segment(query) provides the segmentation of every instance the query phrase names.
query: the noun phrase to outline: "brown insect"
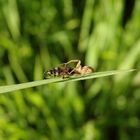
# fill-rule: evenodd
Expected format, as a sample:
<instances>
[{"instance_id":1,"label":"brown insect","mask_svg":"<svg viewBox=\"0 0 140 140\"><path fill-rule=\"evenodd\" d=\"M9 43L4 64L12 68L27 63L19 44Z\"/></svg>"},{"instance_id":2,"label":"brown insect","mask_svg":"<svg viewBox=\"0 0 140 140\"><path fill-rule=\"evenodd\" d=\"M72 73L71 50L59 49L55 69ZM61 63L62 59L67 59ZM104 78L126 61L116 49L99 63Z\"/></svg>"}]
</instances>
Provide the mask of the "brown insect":
<instances>
[{"instance_id":1,"label":"brown insect","mask_svg":"<svg viewBox=\"0 0 140 140\"><path fill-rule=\"evenodd\" d=\"M94 70L92 67L86 66L81 66L81 61L79 60L71 60L66 63L64 63L57 67L46 71L44 73L44 79L46 79L50 77L59 77L66 78L73 75L83 75L92 73ZM71 63L77 63L75 67L74 68L69 66Z\"/></svg>"}]
</instances>

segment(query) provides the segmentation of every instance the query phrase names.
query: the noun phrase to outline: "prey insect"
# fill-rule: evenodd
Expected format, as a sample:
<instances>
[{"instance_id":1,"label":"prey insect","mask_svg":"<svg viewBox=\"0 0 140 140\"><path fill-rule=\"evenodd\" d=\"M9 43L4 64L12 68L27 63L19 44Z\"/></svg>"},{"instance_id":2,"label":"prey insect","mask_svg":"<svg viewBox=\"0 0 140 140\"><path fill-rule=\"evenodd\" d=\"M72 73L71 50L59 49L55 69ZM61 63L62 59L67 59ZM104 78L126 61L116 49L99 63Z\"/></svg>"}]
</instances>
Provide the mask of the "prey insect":
<instances>
[{"instance_id":1,"label":"prey insect","mask_svg":"<svg viewBox=\"0 0 140 140\"><path fill-rule=\"evenodd\" d=\"M50 77L60 77L65 78L69 77L73 75L83 75L92 73L94 70L92 67L88 66L83 66L81 65L81 61L79 60L71 60L66 63L64 63L57 67L46 71L44 73L44 79L46 79ZM68 65L73 64L71 63L76 63L76 66L73 67Z\"/></svg>"}]
</instances>

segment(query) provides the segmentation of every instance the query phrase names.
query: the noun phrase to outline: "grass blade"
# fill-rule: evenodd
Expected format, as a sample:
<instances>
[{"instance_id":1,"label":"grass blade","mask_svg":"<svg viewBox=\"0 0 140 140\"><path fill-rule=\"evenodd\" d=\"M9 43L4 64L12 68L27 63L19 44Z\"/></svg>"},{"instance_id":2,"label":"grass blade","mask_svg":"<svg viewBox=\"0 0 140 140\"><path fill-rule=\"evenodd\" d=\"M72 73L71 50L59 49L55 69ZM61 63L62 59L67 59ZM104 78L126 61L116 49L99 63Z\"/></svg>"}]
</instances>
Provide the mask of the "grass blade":
<instances>
[{"instance_id":1,"label":"grass blade","mask_svg":"<svg viewBox=\"0 0 140 140\"><path fill-rule=\"evenodd\" d=\"M109 71L101 72L97 72L86 75L80 76L82 75L78 76L74 76L69 78L61 79L63 78L55 78L43 80L41 80L29 82L18 84L11 85L1 86L0 89L0 93L3 93L10 92L23 89L37 86L48 84L52 83L65 82L77 81L81 80L85 80L89 79L102 77L112 75L123 73L130 72L134 71L136 69L131 69L129 70L117 70Z\"/></svg>"}]
</instances>

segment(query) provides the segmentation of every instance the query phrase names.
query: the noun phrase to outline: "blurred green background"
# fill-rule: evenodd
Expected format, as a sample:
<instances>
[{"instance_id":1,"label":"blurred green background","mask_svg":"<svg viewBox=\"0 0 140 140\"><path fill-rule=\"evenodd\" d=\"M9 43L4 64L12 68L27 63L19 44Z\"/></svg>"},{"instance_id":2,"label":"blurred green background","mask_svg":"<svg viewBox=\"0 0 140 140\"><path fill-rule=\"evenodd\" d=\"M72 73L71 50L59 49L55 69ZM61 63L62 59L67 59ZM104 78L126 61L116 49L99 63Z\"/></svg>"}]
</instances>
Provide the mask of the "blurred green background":
<instances>
[{"instance_id":1,"label":"blurred green background","mask_svg":"<svg viewBox=\"0 0 140 140\"><path fill-rule=\"evenodd\" d=\"M139 69L140 65L140 0L58 0L6 0L0 0L0 85L14 84L19 83L42 79L44 70L54 67L61 63L66 62L72 59L78 59L82 60L83 65L88 65L94 67L97 71L106 71L111 70L135 68ZM54 84L51 84L14 92L14 94L0 94L0 140L140 140L140 72L136 71L128 74L112 76L85 81Z\"/></svg>"}]
</instances>

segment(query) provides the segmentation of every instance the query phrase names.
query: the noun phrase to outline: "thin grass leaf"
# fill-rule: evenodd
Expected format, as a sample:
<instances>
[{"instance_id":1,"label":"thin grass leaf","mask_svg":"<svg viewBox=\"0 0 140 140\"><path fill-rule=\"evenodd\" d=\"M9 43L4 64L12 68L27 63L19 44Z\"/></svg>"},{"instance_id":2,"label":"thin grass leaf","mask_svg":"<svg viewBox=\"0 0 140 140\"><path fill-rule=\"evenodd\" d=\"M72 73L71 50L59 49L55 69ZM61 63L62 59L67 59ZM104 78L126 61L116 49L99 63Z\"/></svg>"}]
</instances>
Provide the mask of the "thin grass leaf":
<instances>
[{"instance_id":1,"label":"thin grass leaf","mask_svg":"<svg viewBox=\"0 0 140 140\"><path fill-rule=\"evenodd\" d=\"M96 78L107 76L112 75L123 73L131 72L135 70L136 69L131 69L129 70L117 70L109 71L101 72L97 72L86 75L75 76L68 78L63 79L61 78L50 78L52 79L41 80L29 82L18 84L3 86L0 87L0 93L12 92L13 91L24 89L37 86L48 84L52 83L65 82L69 82L83 80L91 79Z\"/></svg>"}]
</instances>

